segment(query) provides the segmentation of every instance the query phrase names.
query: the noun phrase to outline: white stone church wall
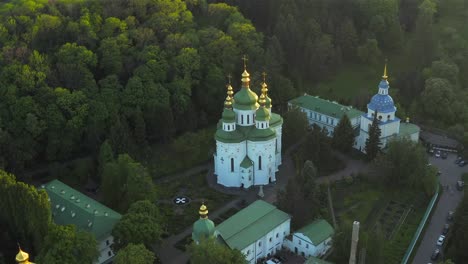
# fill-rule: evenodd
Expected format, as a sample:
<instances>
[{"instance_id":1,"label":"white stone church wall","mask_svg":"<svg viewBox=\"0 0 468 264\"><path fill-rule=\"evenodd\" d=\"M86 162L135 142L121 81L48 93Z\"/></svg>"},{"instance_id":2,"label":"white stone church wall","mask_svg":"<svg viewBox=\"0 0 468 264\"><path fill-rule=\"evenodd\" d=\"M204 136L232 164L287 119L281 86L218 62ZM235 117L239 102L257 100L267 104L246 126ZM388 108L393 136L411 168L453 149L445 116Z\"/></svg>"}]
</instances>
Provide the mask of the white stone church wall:
<instances>
[{"instance_id":1,"label":"white stone church wall","mask_svg":"<svg viewBox=\"0 0 468 264\"><path fill-rule=\"evenodd\" d=\"M259 141L247 141L248 149L248 157L252 160L254 164L253 173L253 177L254 185L265 185L270 182L275 182L276 180L275 174L276 170L276 157L275 153L276 145L275 147L276 139L274 138L267 141L257 142ZM259 157L261 157L261 167L259 161L260 161Z\"/></svg>"},{"instance_id":2,"label":"white stone church wall","mask_svg":"<svg viewBox=\"0 0 468 264\"><path fill-rule=\"evenodd\" d=\"M245 141L240 143L225 143L217 141L217 149L215 158L217 177L217 183L229 187L241 187L240 172L240 164L244 158L246 154L246 145ZM232 171L231 167L231 159L233 159L234 166Z\"/></svg>"}]
</instances>

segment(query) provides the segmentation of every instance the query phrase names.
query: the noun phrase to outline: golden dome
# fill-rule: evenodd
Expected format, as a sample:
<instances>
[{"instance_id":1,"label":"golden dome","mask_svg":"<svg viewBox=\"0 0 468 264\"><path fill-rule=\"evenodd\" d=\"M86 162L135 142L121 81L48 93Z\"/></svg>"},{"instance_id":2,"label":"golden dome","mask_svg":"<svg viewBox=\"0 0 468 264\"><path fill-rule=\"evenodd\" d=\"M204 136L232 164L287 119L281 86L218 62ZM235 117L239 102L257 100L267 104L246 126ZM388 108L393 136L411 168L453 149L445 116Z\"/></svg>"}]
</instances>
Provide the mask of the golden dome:
<instances>
[{"instance_id":1,"label":"golden dome","mask_svg":"<svg viewBox=\"0 0 468 264\"><path fill-rule=\"evenodd\" d=\"M207 207L203 204L202 204L199 210L200 217L203 218L207 218L208 212L208 211Z\"/></svg>"},{"instance_id":2,"label":"golden dome","mask_svg":"<svg viewBox=\"0 0 468 264\"><path fill-rule=\"evenodd\" d=\"M250 77L249 79L250 74L245 70L244 71L242 74L242 79L241 79L243 87L249 88L247 87L249 87Z\"/></svg>"},{"instance_id":3,"label":"golden dome","mask_svg":"<svg viewBox=\"0 0 468 264\"><path fill-rule=\"evenodd\" d=\"M22 263L28 261L29 259L29 254L21 250L21 248L19 248L19 251L16 256L16 260L18 263Z\"/></svg>"},{"instance_id":4,"label":"golden dome","mask_svg":"<svg viewBox=\"0 0 468 264\"><path fill-rule=\"evenodd\" d=\"M266 102L265 98L266 100L266 98L264 93L262 93L259 98L258 102L262 108L263 107L264 107Z\"/></svg>"}]
</instances>

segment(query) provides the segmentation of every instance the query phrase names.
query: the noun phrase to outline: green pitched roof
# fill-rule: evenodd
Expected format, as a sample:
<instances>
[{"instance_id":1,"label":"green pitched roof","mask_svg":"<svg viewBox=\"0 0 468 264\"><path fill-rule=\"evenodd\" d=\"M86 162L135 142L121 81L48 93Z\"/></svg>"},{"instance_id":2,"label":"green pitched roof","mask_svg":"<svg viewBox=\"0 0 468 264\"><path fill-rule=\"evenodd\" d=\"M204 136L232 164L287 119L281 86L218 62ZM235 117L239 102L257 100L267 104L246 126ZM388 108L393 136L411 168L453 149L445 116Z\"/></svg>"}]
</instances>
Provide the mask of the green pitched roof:
<instances>
[{"instance_id":1,"label":"green pitched roof","mask_svg":"<svg viewBox=\"0 0 468 264\"><path fill-rule=\"evenodd\" d=\"M351 119L362 115L365 113L350 106L345 106L338 103L330 101L320 98L317 96L304 95L296 98L289 101L290 104L308 109L328 116L335 117L341 119L345 113Z\"/></svg>"},{"instance_id":2,"label":"green pitched roof","mask_svg":"<svg viewBox=\"0 0 468 264\"><path fill-rule=\"evenodd\" d=\"M303 263L306 264L332 264L332 263L315 257L310 256L312 257L310 257Z\"/></svg>"},{"instance_id":3,"label":"green pitched roof","mask_svg":"<svg viewBox=\"0 0 468 264\"><path fill-rule=\"evenodd\" d=\"M409 136L416 133L420 132L420 127L414 124L408 123L401 122L403 123L400 123L400 127L399 134L400 137Z\"/></svg>"},{"instance_id":4,"label":"green pitched roof","mask_svg":"<svg viewBox=\"0 0 468 264\"><path fill-rule=\"evenodd\" d=\"M55 223L61 225L66 225L71 224L76 225L79 229L93 233L98 240L104 238L111 233L112 230L117 221L121 218L120 214L109 208L90 198L84 194L74 189L58 180L54 180L42 186L49 195L52 213L52 217Z\"/></svg>"},{"instance_id":5,"label":"green pitched roof","mask_svg":"<svg viewBox=\"0 0 468 264\"><path fill-rule=\"evenodd\" d=\"M318 219L298 230L294 233L301 233L308 237L312 242L313 244L317 246L318 245L330 237L334 234L334 230L333 228L326 220L322 219Z\"/></svg>"},{"instance_id":6,"label":"green pitched roof","mask_svg":"<svg viewBox=\"0 0 468 264\"><path fill-rule=\"evenodd\" d=\"M258 200L235 214L217 226L216 229L231 249L236 249L241 250L253 243L276 227L288 220L291 217L286 213L278 209L274 206L262 200Z\"/></svg>"},{"instance_id":7,"label":"green pitched roof","mask_svg":"<svg viewBox=\"0 0 468 264\"><path fill-rule=\"evenodd\" d=\"M263 141L271 139L276 136L276 131L271 128L263 129L258 129L254 126L236 126L236 130L228 132L223 130L221 127L221 123L218 123L218 127L215 135L215 139L222 142L227 143L238 143L246 140L257 141Z\"/></svg>"},{"instance_id":8,"label":"green pitched roof","mask_svg":"<svg viewBox=\"0 0 468 264\"><path fill-rule=\"evenodd\" d=\"M248 168L254 166L252 165L253 163L250 158L246 155L245 157L240 164L240 167L244 168Z\"/></svg>"}]
</instances>

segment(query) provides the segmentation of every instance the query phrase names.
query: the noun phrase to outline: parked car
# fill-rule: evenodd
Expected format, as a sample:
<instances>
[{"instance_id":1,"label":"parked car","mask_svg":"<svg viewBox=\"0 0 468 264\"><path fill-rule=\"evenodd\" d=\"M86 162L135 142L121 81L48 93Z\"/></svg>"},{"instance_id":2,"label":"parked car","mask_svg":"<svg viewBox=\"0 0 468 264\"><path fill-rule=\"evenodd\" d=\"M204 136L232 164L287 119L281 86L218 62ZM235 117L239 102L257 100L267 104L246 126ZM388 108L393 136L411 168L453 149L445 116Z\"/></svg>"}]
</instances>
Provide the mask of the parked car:
<instances>
[{"instance_id":1,"label":"parked car","mask_svg":"<svg viewBox=\"0 0 468 264\"><path fill-rule=\"evenodd\" d=\"M437 258L438 258L440 254L440 250L439 249L435 249L431 256L431 260L437 260Z\"/></svg>"},{"instance_id":2,"label":"parked car","mask_svg":"<svg viewBox=\"0 0 468 264\"><path fill-rule=\"evenodd\" d=\"M446 152L442 152L442 153L441 155L442 159L447 159L448 155L448 153Z\"/></svg>"},{"instance_id":3,"label":"parked car","mask_svg":"<svg viewBox=\"0 0 468 264\"><path fill-rule=\"evenodd\" d=\"M428 153L432 155L434 154L434 149L433 148L429 148Z\"/></svg>"},{"instance_id":4,"label":"parked car","mask_svg":"<svg viewBox=\"0 0 468 264\"><path fill-rule=\"evenodd\" d=\"M268 260L264 263L267 264L281 264L281 261L276 258L273 258Z\"/></svg>"},{"instance_id":5,"label":"parked car","mask_svg":"<svg viewBox=\"0 0 468 264\"><path fill-rule=\"evenodd\" d=\"M458 156L455 161L455 164L459 164L460 162L461 160L462 162L462 157L460 156Z\"/></svg>"},{"instance_id":6,"label":"parked car","mask_svg":"<svg viewBox=\"0 0 468 264\"><path fill-rule=\"evenodd\" d=\"M467 163L467 161L463 160L462 160L457 164L461 167L464 167Z\"/></svg>"},{"instance_id":7,"label":"parked car","mask_svg":"<svg viewBox=\"0 0 468 264\"><path fill-rule=\"evenodd\" d=\"M454 212L453 211L449 211L447 217L448 220L453 220Z\"/></svg>"},{"instance_id":8,"label":"parked car","mask_svg":"<svg viewBox=\"0 0 468 264\"><path fill-rule=\"evenodd\" d=\"M460 181L462 180L458 181L457 182L456 186L457 190L462 191L464 187L464 181Z\"/></svg>"},{"instance_id":9,"label":"parked car","mask_svg":"<svg viewBox=\"0 0 468 264\"><path fill-rule=\"evenodd\" d=\"M440 158L441 156L441 151L439 150L437 150L435 154L436 159L437 158Z\"/></svg>"},{"instance_id":10,"label":"parked car","mask_svg":"<svg viewBox=\"0 0 468 264\"><path fill-rule=\"evenodd\" d=\"M442 246L445 240L445 236L444 235L440 235L438 239L436 244L439 246Z\"/></svg>"},{"instance_id":11,"label":"parked car","mask_svg":"<svg viewBox=\"0 0 468 264\"><path fill-rule=\"evenodd\" d=\"M442 234L445 235L448 233L450 226L449 224L445 224L443 229Z\"/></svg>"}]
</instances>

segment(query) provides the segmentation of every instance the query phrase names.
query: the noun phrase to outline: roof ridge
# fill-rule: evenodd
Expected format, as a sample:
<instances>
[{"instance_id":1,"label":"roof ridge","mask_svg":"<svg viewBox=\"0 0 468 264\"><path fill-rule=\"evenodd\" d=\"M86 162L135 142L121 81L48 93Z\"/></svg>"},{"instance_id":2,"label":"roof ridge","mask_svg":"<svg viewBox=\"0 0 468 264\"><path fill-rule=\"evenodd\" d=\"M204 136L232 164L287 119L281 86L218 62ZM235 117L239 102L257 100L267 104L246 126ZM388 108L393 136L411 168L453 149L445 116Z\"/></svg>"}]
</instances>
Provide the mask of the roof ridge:
<instances>
[{"instance_id":1,"label":"roof ridge","mask_svg":"<svg viewBox=\"0 0 468 264\"><path fill-rule=\"evenodd\" d=\"M270 214L276 209L278 208L275 208L269 211L265 214L255 220L256 221L251 222L240 229L239 230L239 231L233 234L226 239L233 237L234 235L239 233L255 223L259 221L266 216Z\"/></svg>"}]
</instances>

